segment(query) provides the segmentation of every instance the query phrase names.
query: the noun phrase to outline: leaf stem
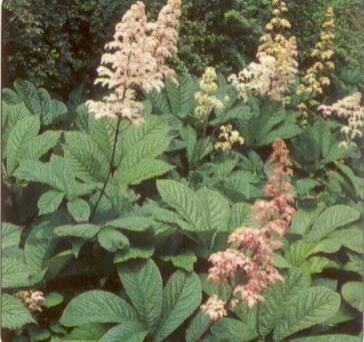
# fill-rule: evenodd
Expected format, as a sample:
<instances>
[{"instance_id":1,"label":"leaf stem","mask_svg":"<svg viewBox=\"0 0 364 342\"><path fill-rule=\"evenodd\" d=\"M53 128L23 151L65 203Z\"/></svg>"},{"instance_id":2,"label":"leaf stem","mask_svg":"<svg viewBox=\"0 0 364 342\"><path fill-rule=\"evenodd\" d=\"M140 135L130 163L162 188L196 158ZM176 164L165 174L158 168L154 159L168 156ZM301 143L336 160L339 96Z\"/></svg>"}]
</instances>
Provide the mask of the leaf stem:
<instances>
[{"instance_id":1,"label":"leaf stem","mask_svg":"<svg viewBox=\"0 0 364 342\"><path fill-rule=\"evenodd\" d=\"M111 158L109 171L107 176L104 182L103 187L93 209L90 218L90 222L95 217L96 211L101 200L104 194L111 175L113 170L113 166L116 152L116 148L120 129L121 121L121 116L119 116L118 119L116 131L114 140L112 153Z\"/></svg>"}]
</instances>

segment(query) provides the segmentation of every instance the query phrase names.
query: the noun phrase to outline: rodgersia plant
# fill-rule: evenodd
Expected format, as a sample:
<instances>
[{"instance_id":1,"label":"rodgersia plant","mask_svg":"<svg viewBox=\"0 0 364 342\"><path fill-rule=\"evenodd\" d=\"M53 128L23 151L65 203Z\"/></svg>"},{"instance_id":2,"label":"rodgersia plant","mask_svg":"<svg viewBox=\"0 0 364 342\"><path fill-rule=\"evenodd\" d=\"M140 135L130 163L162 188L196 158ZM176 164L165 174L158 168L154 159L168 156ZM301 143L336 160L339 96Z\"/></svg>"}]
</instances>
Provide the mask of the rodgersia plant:
<instances>
[{"instance_id":1,"label":"rodgersia plant","mask_svg":"<svg viewBox=\"0 0 364 342\"><path fill-rule=\"evenodd\" d=\"M303 129L296 124L300 115L296 106L304 100L304 94L297 95L297 48L295 39L289 35L290 23L285 19L288 8L284 1L272 0L273 17L266 27L255 59L230 83L212 67L207 68L200 79L188 74L176 76L167 61L175 53L181 2L169 0L153 23L147 19L143 3L138 2L124 15L102 57L96 82L105 88L105 96L84 103L84 95L73 93L67 106L26 81L15 81L13 90L5 89L2 121L4 206L11 211L1 229L2 251L2 326L16 341L65 341L208 342L306 341L306 335L318 341L358 342L361 305L362 231L359 224L363 211L362 167L357 163L363 125L363 109L359 92L329 105L319 106L324 118L312 107L312 118ZM320 58L333 36L321 35ZM325 53L325 65L330 68L331 54ZM333 31L332 21L326 20L325 29ZM346 139L341 144L339 129ZM340 332L352 331L352 336Z\"/></svg>"}]
</instances>

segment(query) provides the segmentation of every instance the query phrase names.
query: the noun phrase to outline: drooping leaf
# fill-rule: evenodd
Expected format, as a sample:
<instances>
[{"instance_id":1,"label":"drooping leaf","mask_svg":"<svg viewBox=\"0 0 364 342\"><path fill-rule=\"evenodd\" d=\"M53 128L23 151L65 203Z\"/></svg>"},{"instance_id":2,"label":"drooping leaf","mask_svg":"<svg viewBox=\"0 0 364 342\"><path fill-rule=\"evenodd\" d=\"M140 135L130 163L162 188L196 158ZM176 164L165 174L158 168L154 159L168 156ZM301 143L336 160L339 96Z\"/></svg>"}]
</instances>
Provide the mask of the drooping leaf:
<instances>
[{"instance_id":1,"label":"drooping leaf","mask_svg":"<svg viewBox=\"0 0 364 342\"><path fill-rule=\"evenodd\" d=\"M90 206L87 201L84 200L79 198L75 198L67 203L67 208L69 212L76 222L84 222L88 220L90 216L90 212L91 212Z\"/></svg>"},{"instance_id":2,"label":"drooping leaf","mask_svg":"<svg viewBox=\"0 0 364 342\"><path fill-rule=\"evenodd\" d=\"M130 243L127 237L119 231L113 228L105 227L107 228L104 228L99 232L97 237L99 242L102 247L111 252L116 252L117 250L121 250L125 248L129 247Z\"/></svg>"},{"instance_id":3,"label":"drooping leaf","mask_svg":"<svg viewBox=\"0 0 364 342\"><path fill-rule=\"evenodd\" d=\"M183 269L189 272L193 272L193 266L197 259L196 255L193 252L189 251L184 251L186 252L181 252L176 255L170 255L162 256L161 259L167 262L170 261L173 265L175 267Z\"/></svg>"},{"instance_id":4,"label":"drooping leaf","mask_svg":"<svg viewBox=\"0 0 364 342\"><path fill-rule=\"evenodd\" d=\"M79 326L90 323L121 323L129 321L135 321L137 318L136 312L126 301L112 293L98 290L86 292L72 299L68 304L64 310L60 322L65 326L70 327Z\"/></svg>"},{"instance_id":5,"label":"drooping leaf","mask_svg":"<svg viewBox=\"0 0 364 342\"><path fill-rule=\"evenodd\" d=\"M52 213L58 209L62 202L64 198L64 193L61 192L57 190L50 190L42 194L38 201L39 216L40 215L48 214Z\"/></svg>"},{"instance_id":6,"label":"drooping leaf","mask_svg":"<svg viewBox=\"0 0 364 342\"><path fill-rule=\"evenodd\" d=\"M101 228L100 226L92 224L79 224L77 225L65 225L57 227L54 231L57 236L62 237L69 236L78 237L80 238L89 239L93 237L98 233Z\"/></svg>"},{"instance_id":7,"label":"drooping leaf","mask_svg":"<svg viewBox=\"0 0 364 342\"><path fill-rule=\"evenodd\" d=\"M131 246L121 251L118 251L114 259L114 263L122 263L130 260L137 259L147 259L153 256L154 252L154 246L150 246L146 245L148 246Z\"/></svg>"}]
</instances>

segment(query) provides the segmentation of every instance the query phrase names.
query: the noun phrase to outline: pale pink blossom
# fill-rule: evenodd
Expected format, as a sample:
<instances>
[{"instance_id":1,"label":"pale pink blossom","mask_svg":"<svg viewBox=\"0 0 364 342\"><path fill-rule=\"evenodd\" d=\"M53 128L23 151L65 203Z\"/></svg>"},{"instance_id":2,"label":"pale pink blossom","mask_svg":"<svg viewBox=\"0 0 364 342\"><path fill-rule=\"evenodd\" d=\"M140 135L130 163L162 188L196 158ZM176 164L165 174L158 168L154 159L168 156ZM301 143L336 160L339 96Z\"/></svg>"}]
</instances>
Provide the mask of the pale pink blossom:
<instances>
[{"instance_id":1,"label":"pale pink blossom","mask_svg":"<svg viewBox=\"0 0 364 342\"><path fill-rule=\"evenodd\" d=\"M227 316L227 310L226 310L224 301L220 299L215 295L214 295L210 297L209 297L205 304L201 305L201 308L207 315L212 321L216 321L226 316Z\"/></svg>"}]
</instances>

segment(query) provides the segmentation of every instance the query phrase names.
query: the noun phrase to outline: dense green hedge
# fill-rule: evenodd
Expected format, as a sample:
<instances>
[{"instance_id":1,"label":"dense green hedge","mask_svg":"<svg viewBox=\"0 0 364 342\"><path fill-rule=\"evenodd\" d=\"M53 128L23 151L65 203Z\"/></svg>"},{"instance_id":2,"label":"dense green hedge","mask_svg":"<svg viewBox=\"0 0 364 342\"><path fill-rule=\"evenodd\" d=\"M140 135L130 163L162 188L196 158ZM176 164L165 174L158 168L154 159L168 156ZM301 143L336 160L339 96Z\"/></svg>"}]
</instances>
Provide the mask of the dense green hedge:
<instances>
[{"instance_id":1,"label":"dense green hedge","mask_svg":"<svg viewBox=\"0 0 364 342\"><path fill-rule=\"evenodd\" d=\"M94 70L98 64L104 43L110 39L115 23L130 5L132 1L100 0L83 1L79 0L4 0L4 30L3 47L5 54L3 69L5 73L5 83L10 85L15 78L25 78L65 96L72 90L73 85L82 81L89 85L94 76ZM181 26L181 38L179 44L179 53L175 61L178 70L186 69L195 74L201 74L207 65L213 65L220 71L226 74L236 71L254 56L258 40L270 12L270 0L185 0L183 6L183 20ZM289 18L294 25L293 32L298 38L303 63L307 63L308 50L315 44L326 7L330 4L334 7L337 21L336 42L337 76L342 79L342 69L350 65L351 69L359 69L362 75L363 67L361 62L364 58L364 19L358 15L363 9L362 1L358 0L289 0ZM153 16L161 6L161 0L146 0L149 13Z\"/></svg>"}]
</instances>

